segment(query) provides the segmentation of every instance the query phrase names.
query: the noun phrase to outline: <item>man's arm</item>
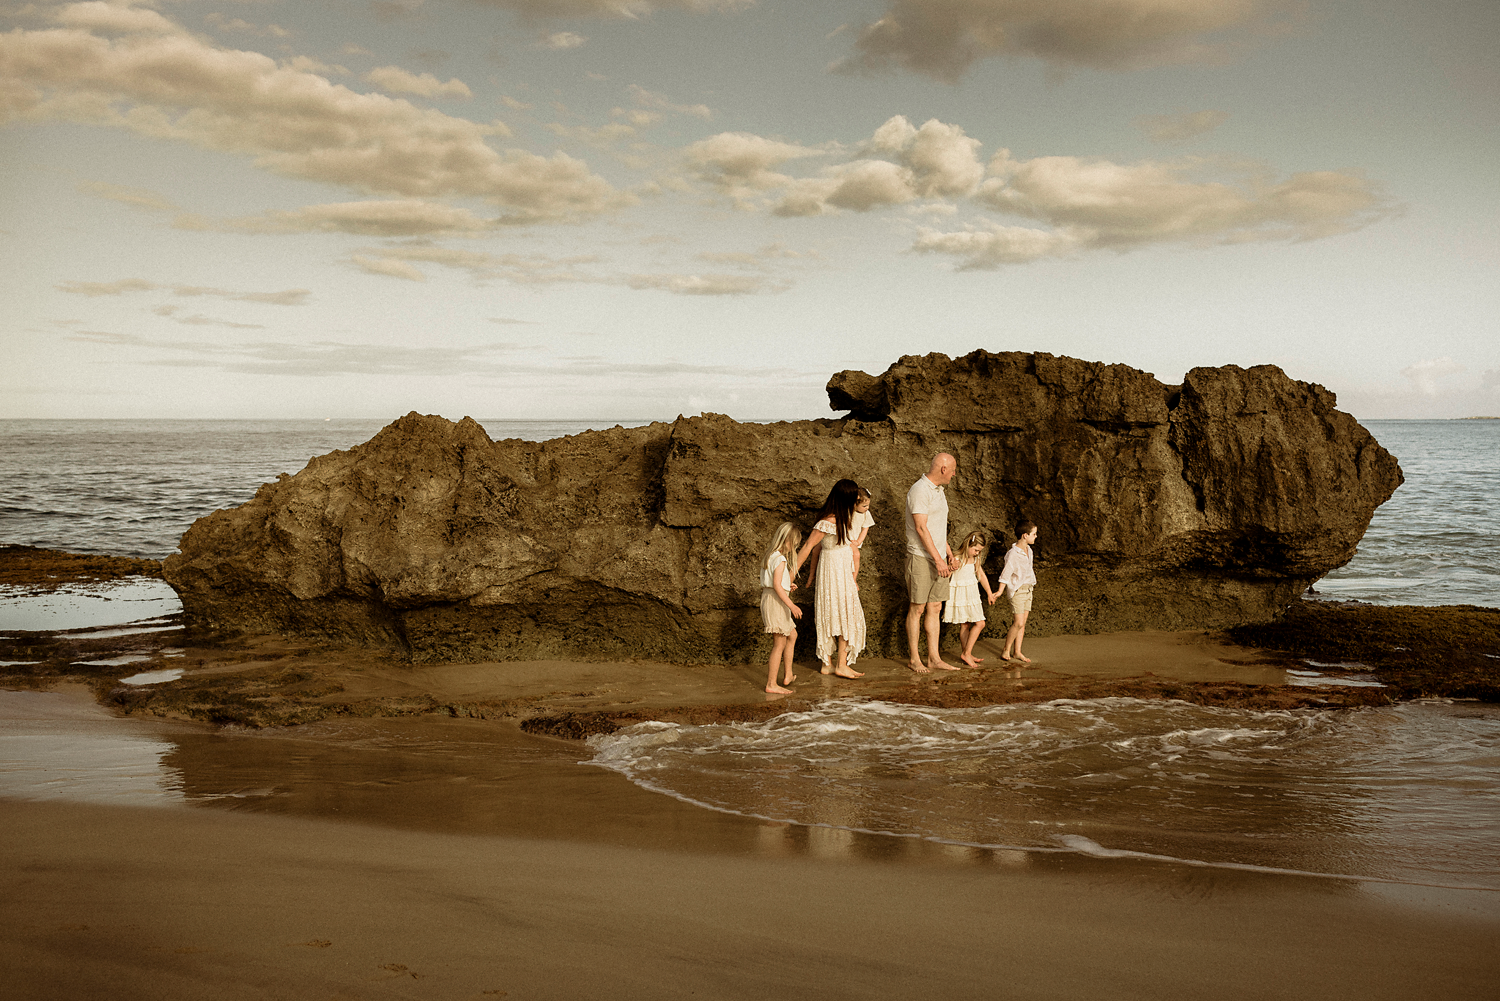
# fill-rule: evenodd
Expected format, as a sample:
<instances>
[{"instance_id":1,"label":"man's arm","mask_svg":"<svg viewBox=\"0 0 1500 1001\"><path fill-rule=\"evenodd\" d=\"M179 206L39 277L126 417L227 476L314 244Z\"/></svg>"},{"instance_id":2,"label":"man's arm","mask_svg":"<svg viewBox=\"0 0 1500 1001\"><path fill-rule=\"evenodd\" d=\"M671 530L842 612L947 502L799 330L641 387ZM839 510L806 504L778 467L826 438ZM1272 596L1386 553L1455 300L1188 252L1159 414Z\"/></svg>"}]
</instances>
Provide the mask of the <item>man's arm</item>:
<instances>
[{"instance_id":1,"label":"man's arm","mask_svg":"<svg viewBox=\"0 0 1500 1001\"><path fill-rule=\"evenodd\" d=\"M912 517L917 534L934 565L939 577L948 577L952 572L946 555L938 549L928 529L928 514L914 513ZM944 539L944 550L948 547Z\"/></svg>"}]
</instances>

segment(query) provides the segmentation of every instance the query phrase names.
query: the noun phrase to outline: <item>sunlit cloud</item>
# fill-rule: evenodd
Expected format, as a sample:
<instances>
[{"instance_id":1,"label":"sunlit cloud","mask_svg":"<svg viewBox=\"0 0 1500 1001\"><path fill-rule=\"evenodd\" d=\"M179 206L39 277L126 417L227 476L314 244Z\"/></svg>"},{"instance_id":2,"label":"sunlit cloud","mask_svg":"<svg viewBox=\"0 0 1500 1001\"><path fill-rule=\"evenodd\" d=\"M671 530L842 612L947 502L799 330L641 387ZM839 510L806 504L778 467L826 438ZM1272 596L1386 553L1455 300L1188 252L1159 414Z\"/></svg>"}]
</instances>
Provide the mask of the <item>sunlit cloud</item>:
<instances>
[{"instance_id":1,"label":"sunlit cloud","mask_svg":"<svg viewBox=\"0 0 1500 1001\"><path fill-rule=\"evenodd\" d=\"M563 31L545 35L536 42L536 47L558 51L574 49L584 46L587 41L586 37L571 31Z\"/></svg>"},{"instance_id":2,"label":"sunlit cloud","mask_svg":"<svg viewBox=\"0 0 1500 1001\"><path fill-rule=\"evenodd\" d=\"M1438 395L1440 391L1439 382L1449 376L1459 375L1467 370L1463 365L1456 363L1449 357L1445 357L1421 360L1401 370L1401 374L1410 381L1414 388L1424 396L1431 397ZM1486 373L1487 378L1495 373Z\"/></svg>"},{"instance_id":3,"label":"sunlit cloud","mask_svg":"<svg viewBox=\"0 0 1500 1001\"><path fill-rule=\"evenodd\" d=\"M1224 61L1233 51L1225 33L1238 37L1269 25L1274 17L1296 7L1278 0L976 0L892 0L882 18L861 28L854 41L854 53L832 65L836 72L880 72L903 69L955 85L977 61L1002 56L1032 57L1060 69L1132 70L1163 65Z\"/></svg>"},{"instance_id":4,"label":"sunlit cloud","mask_svg":"<svg viewBox=\"0 0 1500 1001\"><path fill-rule=\"evenodd\" d=\"M312 292L306 289L292 289L273 292L246 292L210 287L158 283L136 278L128 278L109 282L68 281L56 286L60 291L91 297L112 296L145 291L169 290L175 295L185 297L216 297L228 300L290 306L303 305Z\"/></svg>"},{"instance_id":5,"label":"sunlit cloud","mask_svg":"<svg viewBox=\"0 0 1500 1001\"><path fill-rule=\"evenodd\" d=\"M469 196L487 199L517 221L536 221L594 215L634 203L634 196L617 190L581 161L560 152L545 157L522 149L494 150L487 139L510 135L503 122L477 123L376 93L358 93L312 72L282 65L261 53L217 47L153 11L92 2L64 7L55 17L59 26L43 30L16 29L0 36L0 113L8 120L59 120L126 129L153 137L254 157L257 166L279 174L407 198ZM456 92L456 80L437 86Z\"/></svg>"},{"instance_id":6,"label":"sunlit cloud","mask_svg":"<svg viewBox=\"0 0 1500 1001\"><path fill-rule=\"evenodd\" d=\"M395 94L408 93L430 98L449 98L472 99L472 91L463 81L453 78L445 82L440 81L431 73L414 74L397 66L382 66L371 70L364 75L363 79L383 91Z\"/></svg>"},{"instance_id":7,"label":"sunlit cloud","mask_svg":"<svg viewBox=\"0 0 1500 1001\"><path fill-rule=\"evenodd\" d=\"M1208 133L1225 122L1229 116L1226 111L1208 109L1199 111L1170 114L1141 116L1135 119L1135 124L1154 142L1175 142L1184 141Z\"/></svg>"}]
</instances>

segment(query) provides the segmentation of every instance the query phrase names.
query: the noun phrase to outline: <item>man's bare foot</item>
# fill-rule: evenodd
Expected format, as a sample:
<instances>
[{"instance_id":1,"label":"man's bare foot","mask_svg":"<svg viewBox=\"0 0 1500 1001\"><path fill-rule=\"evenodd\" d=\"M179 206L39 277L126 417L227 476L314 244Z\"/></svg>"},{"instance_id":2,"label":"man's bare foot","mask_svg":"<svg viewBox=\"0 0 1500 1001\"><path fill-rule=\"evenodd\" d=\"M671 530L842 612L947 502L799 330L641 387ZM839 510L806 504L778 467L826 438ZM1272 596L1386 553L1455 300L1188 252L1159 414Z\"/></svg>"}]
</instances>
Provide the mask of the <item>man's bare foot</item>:
<instances>
[{"instance_id":1,"label":"man's bare foot","mask_svg":"<svg viewBox=\"0 0 1500 1001\"><path fill-rule=\"evenodd\" d=\"M951 671L960 670L961 668L948 664L940 659L928 663L929 668L936 670L944 670Z\"/></svg>"},{"instance_id":2,"label":"man's bare foot","mask_svg":"<svg viewBox=\"0 0 1500 1001\"><path fill-rule=\"evenodd\" d=\"M961 654L960 659L971 668L979 668L979 660L971 655L969 654Z\"/></svg>"},{"instance_id":3,"label":"man's bare foot","mask_svg":"<svg viewBox=\"0 0 1500 1001\"><path fill-rule=\"evenodd\" d=\"M768 694L791 694L791 690L777 685L766 685L765 692Z\"/></svg>"},{"instance_id":4,"label":"man's bare foot","mask_svg":"<svg viewBox=\"0 0 1500 1001\"><path fill-rule=\"evenodd\" d=\"M848 679L854 679L861 678L865 675L861 672L857 672L847 667L843 667L833 671L836 676Z\"/></svg>"},{"instance_id":5,"label":"man's bare foot","mask_svg":"<svg viewBox=\"0 0 1500 1001\"><path fill-rule=\"evenodd\" d=\"M909 669L915 673L930 673L929 668L927 667L919 661L913 660L908 663Z\"/></svg>"}]
</instances>

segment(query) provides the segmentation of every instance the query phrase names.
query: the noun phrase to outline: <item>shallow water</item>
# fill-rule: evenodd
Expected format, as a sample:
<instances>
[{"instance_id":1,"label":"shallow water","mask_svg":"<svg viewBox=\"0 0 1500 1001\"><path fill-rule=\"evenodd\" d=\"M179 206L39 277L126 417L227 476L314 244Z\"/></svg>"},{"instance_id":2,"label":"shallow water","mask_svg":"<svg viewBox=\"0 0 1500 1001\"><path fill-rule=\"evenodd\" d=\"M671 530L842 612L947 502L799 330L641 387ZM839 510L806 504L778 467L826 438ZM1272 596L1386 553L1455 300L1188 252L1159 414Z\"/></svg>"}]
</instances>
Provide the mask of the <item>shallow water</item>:
<instances>
[{"instance_id":1,"label":"shallow water","mask_svg":"<svg viewBox=\"0 0 1500 1001\"><path fill-rule=\"evenodd\" d=\"M1430 702L1342 712L1296 711L1262 712L1128 698L946 710L845 699L762 723L703 726L645 723L590 740L596 765L617 771L643 787L706 807L752 817L1000 849L1135 853L1208 863L1500 889L1500 707L1470 703Z\"/></svg>"},{"instance_id":2,"label":"shallow water","mask_svg":"<svg viewBox=\"0 0 1500 1001\"><path fill-rule=\"evenodd\" d=\"M1352 562L1324 577L1315 587L1326 597L1367 601L1382 604L1474 604L1500 607L1500 420L1365 421L1379 443L1398 458L1407 481L1377 510Z\"/></svg>"}]
</instances>

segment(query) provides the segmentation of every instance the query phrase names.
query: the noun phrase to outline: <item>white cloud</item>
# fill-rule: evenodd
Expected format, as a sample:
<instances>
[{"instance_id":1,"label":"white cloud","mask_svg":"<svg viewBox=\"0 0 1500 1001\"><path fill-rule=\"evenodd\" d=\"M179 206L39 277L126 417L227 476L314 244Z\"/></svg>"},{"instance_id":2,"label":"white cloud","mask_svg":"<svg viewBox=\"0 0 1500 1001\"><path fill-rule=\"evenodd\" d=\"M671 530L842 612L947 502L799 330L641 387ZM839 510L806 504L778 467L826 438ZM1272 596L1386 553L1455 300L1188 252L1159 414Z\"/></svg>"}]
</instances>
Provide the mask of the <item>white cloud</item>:
<instances>
[{"instance_id":1,"label":"white cloud","mask_svg":"<svg viewBox=\"0 0 1500 1001\"><path fill-rule=\"evenodd\" d=\"M292 289L273 292L243 292L209 287L159 283L136 278L128 278L109 282L68 281L56 286L60 291L92 297L110 296L144 291L171 290L175 295L185 297L197 297L210 296L230 300L279 305L303 305L311 292L306 289Z\"/></svg>"},{"instance_id":2,"label":"white cloud","mask_svg":"<svg viewBox=\"0 0 1500 1001\"><path fill-rule=\"evenodd\" d=\"M691 144L683 152L689 168L702 179L712 184L742 207L751 207L753 198L767 190L789 185L793 179L775 172L774 168L795 159L825 155L825 151L769 139L743 132L725 132Z\"/></svg>"},{"instance_id":3,"label":"white cloud","mask_svg":"<svg viewBox=\"0 0 1500 1001\"><path fill-rule=\"evenodd\" d=\"M506 254L442 247L421 240L374 248L364 248L350 255L348 261L368 273L416 281L427 280L418 265L425 264L466 271L477 281L502 280L524 285L589 284L623 286L639 290L654 290L686 295L742 295L784 291L791 283L762 275L738 275L685 273L623 274L595 267L603 262L594 254L556 258L543 255ZM766 257L775 256L780 250L763 248Z\"/></svg>"},{"instance_id":4,"label":"white cloud","mask_svg":"<svg viewBox=\"0 0 1500 1001\"><path fill-rule=\"evenodd\" d=\"M610 19L634 19L646 16L658 10L715 11L731 11L753 5L754 0L475 0L484 5L515 11L527 20L558 18L596 17Z\"/></svg>"},{"instance_id":5,"label":"white cloud","mask_svg":"<svg viewBox=\"0 0 1500 1001\"><path fill-rule=\"evenodd\" d=\"M1436 396L1440 392L1439 381L1447 377L1463 373L1466 369L1463 365L1456 363L1449 357L1425 359L1403 369L1400 373L1408 379L1419 393L1429 397ZM1494 373L1486 373L1487 378Z\"/></svg>"},{"instance_id":6,"label":"white cloud","mask_svg":"<svg viewBox=\"0 0 1500 1001\"><path fill-rule=\"evenodd\" d=\"M873 72L902 69L956 84L977 60L1005 55L1033 57L1060 68L1084 67L1112 70L1128 70L1168 64L1220 61L1232 51L1222 37L1227 32L1258 28L1289 5L1281 0L893 0L883 17L862 29L854 41L855 53L832 67L839 72Z\"/></svg>"},{"instance_id":7,"label":"white cloud","mask_svg":"<svg viewBox=\"0 0 1500 1001\"><path fill-rule=\"evenodd\" d=\"M587 41L586 37L570 31L562 31L543 36L537 43L537 47L559 51L582 47Z\"/></svg>"},{"instance_id":8,"label":"white cloud","mask_svg":"<svg viewBox=\"0 0 1500 1001\"><path fill-rule=\"evenodd\" d=\"M743 295L784 290L788 285L758 275L698 274L636 274L625 277L625 284L634 289L646 289L666 291L678 294L715 296L730 295Z\"/></svg>"},{"instance_id":9,"label":"white cloud","mask_svg":"<svg viewBox=\"0 0 1500 1001\"><path fill-rule=\"evenodd\" d=\"M997 212L1036 220L1050 227L1044 230L982 222L950 234L923 229L912 249L960 257L960 269L982 269L1046 257L1066 256L1082 250L1124 250L1155 243L1217 244L1277 240L1310 240L1356 230L1395 211L1377 186L1356 172L1300 172L1278 183L1257 174L1221 180L1198 179L1213 163L1200 160L1122 165L1099 159L1048 156L1019 162L1002 149L991 162L992 176L981 185L973 200Z\"/></svg>"},{"instance_id":10,"label":"white cloud","mask_svg":"<svg viewBox=\"0 0 1500 1001\"><path fill-rule=\"evenodd\" d=\"M402 237L475 234L496 229L504 220L482 219L466 209L420 199L345 202L306 206L292 210L272 210L259 215L224 219L213 219L197 215L180 215L173 225L183 229L269 234L336 232L368 236Z\"/></svg>"},{"instance_id":11,"label":"white cloud","mask_svg":"<svg viewBox=\"0 0 1500 1001\"><path fill-rule=\"evenodd\" d=\"M362 78L367 82L388 93L409 93L430 98L447 98L470 99L473 95L469 87L462 81L454 77L443 83L430 73L413 74L397 66L383 66L371 70Z\"/></svg>"},{"instance_id":12,"label":"white cloud","mask_svg":"<svg viewBox=\"0 0 1500 1001\"><path fill-rule=\"evenodd\" d=\"M976 154L981 142L966 136L962 128L931 119L918 129L898 114L882 125L864 145L865 152L888 156L894 159L865 158L824 167L815 178L793 178L771 170L790 160L829 153L833 146L821 150L787 144L743 133L724 133L688 147L688 163L700 178L711 182L745 208L758 206L757 196L777 190L781 195L769 201L770 211L781 216L814 216L842 210L868 211L881 206L900 204L919 198L961 196L973 192L985 174Z\"/></svg>"},{"instance_id":13,"label":"white cloud","mask_svg":"<svg viewBox=\"0 0 1500 1001\"><path fill-rule=\"evenodd\" d=\"M704 104L687 105L675 103L662 94L650 91L633 83L626 88L633 99L640 106L657 108L707 120L712 117L712 110Z\"/></svg>"},{"instance_id":14,"label":"white cloud","mask_svg":"<svg viewBox=\"0 0 1500 1001\"><path fill-rule=\"evenodd\" d=\"M1206 134L1225 122L1229 116L1226 111L1206 109L1200 111L1171 114L1140 116L1134 122L1153 142L1178 142Z\"/></svg>"},{"instance_id":15,"label":"white cloud","mask_svg":"<svg viewBox=\"0 0 1500 1001\"><path fill-rule=\"evenodd\" d=\"M510 134L502 123L482 124L417 107L402 99L354 92L317 74L280 65L260 53L219 48L155 18L140 21L147 27L110 39L72 25L44 30L14 30L0 36L0 112L9 120L63 120L124 128L154 137L255 156L256 165L277 173L400 197L469 196L487 198L520 222L602 213L635 200L592 173L585 163L559 152L548 158L520 149L496 152L486 139Z\"/></svg>"}]
</instances>

